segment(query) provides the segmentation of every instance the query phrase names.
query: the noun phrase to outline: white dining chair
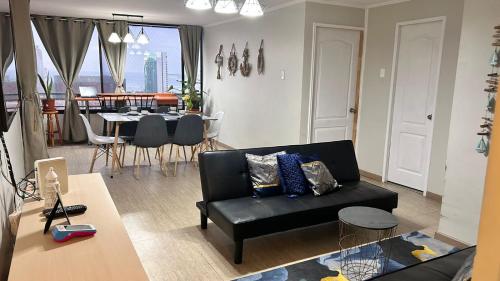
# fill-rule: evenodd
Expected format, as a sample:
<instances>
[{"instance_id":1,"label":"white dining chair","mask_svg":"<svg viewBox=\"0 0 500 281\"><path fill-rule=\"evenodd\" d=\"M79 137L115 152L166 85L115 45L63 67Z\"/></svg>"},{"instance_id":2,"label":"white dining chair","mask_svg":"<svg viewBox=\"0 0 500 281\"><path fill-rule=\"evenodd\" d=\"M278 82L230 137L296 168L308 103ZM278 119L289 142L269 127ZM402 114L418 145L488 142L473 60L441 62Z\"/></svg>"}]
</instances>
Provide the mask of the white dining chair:
<instances>
[{"instance_id":1,"label":"white dining chair","mask_svg":"<svg viewBox=\"0 0 500 281\"><path fill-rule=\"evenodd\" d=\"M218 150L217 143L217 139L219 135L220 130L224 116L224 112L220 111L214 115L214 116L216 120L212 121L207 131L207 138L209 142L209 145L212 151L217 150Z\"/></svg>"},{"instance_id":2,"label":"white dining chair","mask_svg":"<svg viewBox=\"0 0 500 281\"><path fill-rule=\"evenodd\" d=\"M87 118L83 114L79 114L85 126L89 142L96 146L95 147L91 162L89 173L92 173L93 169L96 159L106 154L106 165L108 165L108 161L110 154L110 148L114 143L114 137L102 136L96 135L93 131ZM121 155L123 146L125 143L124 139L118 138L118 144L121 145L119 154ZM117 159L118 164L121 168L120 156L118 156Z\"/></svg>"}]
</instances>

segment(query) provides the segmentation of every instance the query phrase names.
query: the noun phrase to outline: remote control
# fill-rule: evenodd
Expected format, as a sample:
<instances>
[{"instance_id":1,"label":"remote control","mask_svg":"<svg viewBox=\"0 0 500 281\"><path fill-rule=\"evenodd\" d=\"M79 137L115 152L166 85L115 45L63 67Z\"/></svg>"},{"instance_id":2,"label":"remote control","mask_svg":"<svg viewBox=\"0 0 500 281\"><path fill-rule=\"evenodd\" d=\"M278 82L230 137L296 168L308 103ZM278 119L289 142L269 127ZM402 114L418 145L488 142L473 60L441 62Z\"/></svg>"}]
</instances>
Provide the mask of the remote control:
<instances>
[{"instance_id":1,"label":"remote control","mask_svg":"<svg viewBox=\"0 0 500 281\"><path fill-rule=\"evenodd\" d=\"M64 209L68 215L76 214L80 214L85 212L87 208L85 205L70 205L72 206L68 206L64 207ZM64 213L61 207L60 207L56 210L55 217L56 218L63 217L64 215ZM43 215L48 218L52 209L46 209L44 210L43 211Z\"/></svg>"}]
</instances>

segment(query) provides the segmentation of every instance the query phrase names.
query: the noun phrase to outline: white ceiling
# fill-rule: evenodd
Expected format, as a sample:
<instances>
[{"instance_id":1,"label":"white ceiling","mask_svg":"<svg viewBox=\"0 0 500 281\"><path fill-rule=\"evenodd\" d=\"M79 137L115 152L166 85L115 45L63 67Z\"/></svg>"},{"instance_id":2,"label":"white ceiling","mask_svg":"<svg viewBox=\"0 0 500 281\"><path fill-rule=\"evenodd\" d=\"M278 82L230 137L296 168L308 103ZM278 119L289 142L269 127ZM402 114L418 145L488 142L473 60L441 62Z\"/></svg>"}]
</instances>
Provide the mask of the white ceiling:
<instances>
[{"instance_id":1,"label":"white ceiling","mask_svg":"<svg viewBox=\"0 0 500 281\"><path fill-rule=\"evenodd\" d=\"M190 10L184 7L184 0L31 0L31 14L55 15L77 17L97 18L110 19L112 13L122 13L143 15L145 22L158 23L206 25L233 19L236 15L222 15L214 13L212 10L206 11L196 11ZM388 2L388 0L311 0L314 2L331 3L362 7ZM301 0L261 0L261 4L267 9L293 2L297 2ZM0 1L0 11L8 11L8 0Z\"/></svg>"}]
</instances>

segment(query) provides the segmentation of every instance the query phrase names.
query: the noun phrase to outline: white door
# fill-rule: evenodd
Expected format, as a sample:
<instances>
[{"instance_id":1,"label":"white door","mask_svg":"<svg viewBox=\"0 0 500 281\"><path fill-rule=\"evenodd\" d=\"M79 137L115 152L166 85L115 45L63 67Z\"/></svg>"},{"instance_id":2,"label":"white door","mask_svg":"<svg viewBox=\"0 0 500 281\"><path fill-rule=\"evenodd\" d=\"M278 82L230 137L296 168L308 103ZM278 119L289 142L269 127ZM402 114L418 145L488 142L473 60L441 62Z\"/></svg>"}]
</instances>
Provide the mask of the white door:
<instances>
[{"instance_id":1,"label":"white door","mask_svg":"<svg viewBox=\"0 0 500 281\"><path fill-rule=\"evenodd\" d=\"M311 142L324 142L349 139L352 139L354 116L356 113L355 104L357 80L358 76L358 66L361 31L334 28L317 26L316 31L315 40L313 90L313 102L311 124Z\"/></svg>"},{"instance_id":2,"label":"white door","mask_svg":"<svg viewBox=\"0 0 500 281\"><path fill-rule=\"evenodd\" d=\"M432 139L433 121L437 91L441 56L442 42L443 20L424 23L401 25L399 31L399 47L397 51L395 74L393 118L390 144L389 165L387 180L422 191L426 189Z\"/></svg>"}]
</instances>

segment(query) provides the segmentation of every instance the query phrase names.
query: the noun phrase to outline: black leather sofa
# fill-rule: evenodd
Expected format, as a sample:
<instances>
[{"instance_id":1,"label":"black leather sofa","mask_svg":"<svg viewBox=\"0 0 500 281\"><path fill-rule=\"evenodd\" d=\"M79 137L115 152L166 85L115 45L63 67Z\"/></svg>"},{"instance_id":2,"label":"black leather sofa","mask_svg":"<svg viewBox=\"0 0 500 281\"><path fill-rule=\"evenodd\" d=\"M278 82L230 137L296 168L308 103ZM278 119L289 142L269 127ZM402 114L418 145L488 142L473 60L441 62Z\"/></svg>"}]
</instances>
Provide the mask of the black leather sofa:
<instances>
[{"instance_id":1,"label":"black leather sofa","mask_svg":"<svg viewBox=\"0 0 500 281\"><path fill-rule=\"evenodd\" d=\"M335 142L300 145L208 152L199 155L199 166L203 197L203 201L195 203L201 212L201 228L206 229L208 217L227 234L235 242L234 262L239 265L242 261L243 240L264 235L338 220L338 211L349 206L365 206L379 208L390 212L397 207L398 199L398 194L360 180L360 176L352 141L339 141ZM309 194L292 199L285 195L261 198L252 198L253 193L245 153L264 155L284 150L290 153L298 153L309 156L317 156L328 167L332 174L343 187L340 191L318 197Z\"/></svg>"},{"instance_id":2,"label":"black leather sofa","mask_svg":"<svg viewBox=\"0 0 500 281\"><path fill-rule=\"evenodd\" d=\"M382 276L371 279L369 280L384 281L451 281L457 273L467 258L475 249L475 245L452 254L447 255L408 267L402 269Z\"/></svg>"}]
</instances>

